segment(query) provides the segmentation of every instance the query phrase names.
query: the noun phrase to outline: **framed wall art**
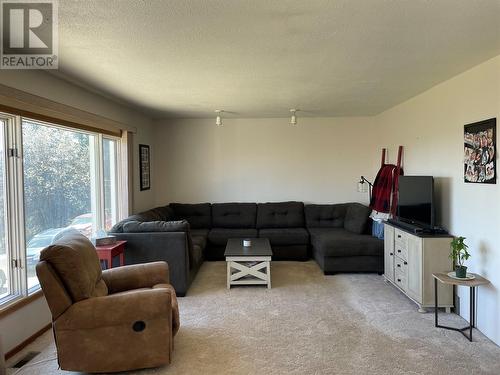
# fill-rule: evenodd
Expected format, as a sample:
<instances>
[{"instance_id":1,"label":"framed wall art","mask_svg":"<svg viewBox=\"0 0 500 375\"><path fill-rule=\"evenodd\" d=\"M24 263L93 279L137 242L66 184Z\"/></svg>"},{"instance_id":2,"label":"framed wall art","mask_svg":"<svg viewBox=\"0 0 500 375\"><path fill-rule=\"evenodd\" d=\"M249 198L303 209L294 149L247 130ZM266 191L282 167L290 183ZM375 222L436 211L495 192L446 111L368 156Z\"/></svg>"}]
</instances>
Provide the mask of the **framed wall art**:
<instances>
[{"instance_id":1,"label":"framed wall art","mask_svg":"<svg viewBox=\"0 0 500 375\"><path fill-rule=\"evenodd\" d=\"M464 126L464 182L469 183L477 183L496 184L496 118L494 118L470 124Z\"/></svg>"},{"instance_id":2,"label":"framed wall art","mask_svg":"<svg viewBox=\"0 0 500 375\"><path fill-rule=\"evenodd\" d=\"M139 144L139 151L140 173L140 189L141 191L145 190L149 190L151 186L150 165L150 145Z\"/></svg>"}]
</instances>

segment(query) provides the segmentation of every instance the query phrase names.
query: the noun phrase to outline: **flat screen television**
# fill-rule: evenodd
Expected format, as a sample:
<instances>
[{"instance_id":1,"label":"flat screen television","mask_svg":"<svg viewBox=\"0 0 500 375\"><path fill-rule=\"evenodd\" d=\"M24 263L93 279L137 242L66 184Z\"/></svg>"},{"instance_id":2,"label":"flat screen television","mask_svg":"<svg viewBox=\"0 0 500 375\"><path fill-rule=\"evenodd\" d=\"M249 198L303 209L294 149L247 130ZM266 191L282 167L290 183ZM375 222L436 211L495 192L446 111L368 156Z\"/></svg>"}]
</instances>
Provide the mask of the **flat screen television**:
<instances>
[{"instance_id":1,"label":"flat screen television","mask_svg":"<svg viewBox=\"0 0 500 375\"><path fill-rule=\"evenodd\" d=\"M401 221L425 228L433 228L435 224L434 219L433 176L399 176L398 208L397 212L398 218Z\"/></svg>"}]
</instances>

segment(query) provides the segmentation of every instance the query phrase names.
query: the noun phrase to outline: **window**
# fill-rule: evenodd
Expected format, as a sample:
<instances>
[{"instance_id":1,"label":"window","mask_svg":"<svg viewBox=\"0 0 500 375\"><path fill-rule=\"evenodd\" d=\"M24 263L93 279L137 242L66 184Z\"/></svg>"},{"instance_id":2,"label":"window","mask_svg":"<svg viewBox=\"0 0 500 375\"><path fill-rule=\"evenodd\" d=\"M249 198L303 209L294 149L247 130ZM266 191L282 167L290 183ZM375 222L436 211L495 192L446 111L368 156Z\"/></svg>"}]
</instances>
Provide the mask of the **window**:
<instances>
[{"instance_id":1,"label":"window","mask_svg":"<svg viewBox=\"0 0 500 375\"><path fill-rule=\"evenodd\" d=\"M73 129L17 116L7 116L0 121L0 305L8 301L31 293L39 289L39 285L35 270L41 251L56 240L60 233L69 228L75 229L90 238L100 230L108 230L118 221L119 215L118 172L120 139L96 133ZM15 207L12 215L7 215L8 206ZM9 227L13 230L12 240L9 240Z\"/></svg>"},{"instance_id":2,"label":"window","mask_svg":"<svg viewBox=\"0 0 500 375\"><path fill-rule=\"evenodd\" d=\"M7 232L7 214L6 183L5 146L5 127L6 125L4 120L0 120L0 300L5 297L11 294L10 269L9 270L10 256L8 249Z\"/></svg>"},{"instance_id":3,"label":"window","mask_svg":"<svg viewBox=\"0 0 500 375\"><path fill-rule=\"evenodd\" d=\"M29 120L23 119L22 125L24 200L26 255L26 264L29 290L38 284L35 269L41 250L52 243L58 234L68 228L75 228L88 237L95 233L96 227L96 204L94 163L94 145L96 136L66 129L49 126Z\"/></svg>"},{"instance_id":4,"label":"window","mask_svg":"<svg viewBox=\"0 0 500 375\"><path fill-rule=\"evenodd\" d=\"M106 138L103 141L103 177L104 199L104 229L109 230L118 220L118 170L117 166L118 156L118 144L117 140Z\"/></svg>"}]
</instances>

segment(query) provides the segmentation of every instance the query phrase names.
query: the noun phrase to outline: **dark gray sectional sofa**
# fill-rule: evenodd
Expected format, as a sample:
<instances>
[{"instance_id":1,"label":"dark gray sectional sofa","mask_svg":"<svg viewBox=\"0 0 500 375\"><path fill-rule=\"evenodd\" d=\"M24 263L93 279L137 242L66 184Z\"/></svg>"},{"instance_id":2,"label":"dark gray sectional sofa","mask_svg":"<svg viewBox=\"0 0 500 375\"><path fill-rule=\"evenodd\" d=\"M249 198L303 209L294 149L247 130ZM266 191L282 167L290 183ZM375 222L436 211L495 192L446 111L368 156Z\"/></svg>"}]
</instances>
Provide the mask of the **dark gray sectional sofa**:
<instances>
[{"instance_id":1,"label":"dark gray sectional sofa","mask_svg":"<svg viewBox=\"0 0 500 375\"><path fill-rule=\"evenodd\" d=\"M160 207L132 216L115 225L109 233L128 241L125 256L125 264L132 264L163 260L169 263L171 282L180 296L185 295L200 266L204 260L223 260L226 243L229 238L269 238L273 251L273 260L306 260L313 257L326 274L342 272L383 272L383 241L369 235L370 209L358 203L318 205L305 205L301 202L277 202L275 203L211 203L192 204L172 203L168 206Z\"/></svg>"},{"instance_id":2,"label":"dark gray sectional sofa","mask_svg":"<svg viewBox=\"0 0 500 375\"><path fill-rule=\"evenodd\" d=\"M326 275L344 272L372 272L383 273L383 241L370 235L369 215L372 209L357 203L350 203L346 204L322 205L307 205L305 209L306 225L310 235L311 241L312 255Z\"/></svg>"},{"instance_id":3,"label":"dark gray sectional sofa","mask_svg":"<svg viewBox=\"0 0 500 375\"><path fill-rule=\"evenodd\" d=\"M212 204L212 227L208 234L208 244L205 254L207 260L223 260L226 243L229 238L260 237L269 238L273 251L273 260L304 260L308 259L309 234L305 228L304 211L304 204L300 202L283 202L279 203L226 203Z\"/></svg>"}]
</instances>

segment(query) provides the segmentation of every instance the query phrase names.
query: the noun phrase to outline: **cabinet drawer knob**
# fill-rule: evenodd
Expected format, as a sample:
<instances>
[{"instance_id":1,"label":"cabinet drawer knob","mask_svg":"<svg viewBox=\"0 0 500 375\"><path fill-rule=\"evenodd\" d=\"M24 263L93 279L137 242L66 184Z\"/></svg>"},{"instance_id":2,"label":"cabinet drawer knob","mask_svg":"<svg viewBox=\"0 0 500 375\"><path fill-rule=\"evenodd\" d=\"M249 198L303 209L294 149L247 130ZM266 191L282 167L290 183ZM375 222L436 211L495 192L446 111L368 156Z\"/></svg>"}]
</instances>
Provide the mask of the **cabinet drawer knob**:
<instances>
[{"instance_id":1,"label":"cabinet drawer knob","mask_svg":"<svg viewBox=\"0 0 500 375\"><path fill-rule=\"evenodd\" d=\"M405 265L409 264L405 261L404 264Z\"/></svg>"},{"instance_id":2,"label":"cabinet drawer knob","mask_svg":"<svg viewBox=\"0 0 500 375\"><path fill-rule=\"evenodd\" d=\"M398 282L401 282L401 279L397 279Z\"/></svg>"},{"instance_id":3,"label":"cabinet drawer knob","mask_svg":"<svg viewBox=\"0 0 500 375\"><path fill-rule=\"evenodd\" d=\"M398 238L401 238L401 235L397 235Z\"/></svg>"},{"instance_id":4,"label":"cabinet drawer knob","mask_svg":"<svg viewBox=\"0 0 500 375\"><path fill-rule=\"evenodd\" d=\"M401 265L399 264L397 264L397 267L401 267Z\"/></svg>"},{"instance_id":5,"label":"cabinet drawer knob","mask_svg":"<svg viewBox=\"0 0 500 375\"><path fill-rule=\"evenodd\" d=\"M399 253L403 252L402 251L398 249L397 252Z\"/></svg>"},{"instance_id":6,"label":"cabinet drawer knob","mask_svg":"<svg viewBox=\"0 0 500 375\"><path fill-rule=\"evenodd\" d=\"M390 254L389 252L390 256L391 256L395 255L391 252Z\"/></svg>"}]
</instances>

